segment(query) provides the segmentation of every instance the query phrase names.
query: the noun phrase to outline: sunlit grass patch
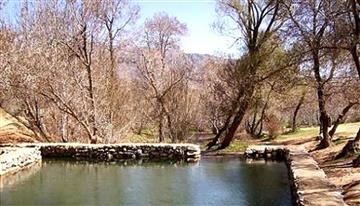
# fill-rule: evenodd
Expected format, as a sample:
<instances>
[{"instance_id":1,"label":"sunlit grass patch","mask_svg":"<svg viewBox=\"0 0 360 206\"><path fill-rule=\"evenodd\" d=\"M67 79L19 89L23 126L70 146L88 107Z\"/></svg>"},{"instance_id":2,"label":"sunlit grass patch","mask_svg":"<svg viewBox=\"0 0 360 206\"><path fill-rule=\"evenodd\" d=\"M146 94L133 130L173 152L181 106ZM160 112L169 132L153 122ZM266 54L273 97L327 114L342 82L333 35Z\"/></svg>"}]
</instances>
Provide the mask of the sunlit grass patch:
<instances>
[{"instance_id":1,"label":"sunlit grass patch","mask_svg":"<svg viewBox=\"0 0 360 206\"><path fill-rule=\"evenodd\" d=\"M295 132L291 133L283 134L277 137L277 139L288 139L292 138L296 139L297 138L310 137L317 136L319 133L319 128L317 127L309 127L307 128L301 128L299 129Z\"/></svg>"},{"instance_id":2,"label":"sunlit grass patch","mask_svg":"<svg viewBox=\"0 0 360 206\"><path fill-rule=\"evenodd\" d=\"M228 147L221 151L226 152L244 152L248 146L249 144L245 142L237 140L236 140L232 142Z\"/></svg>"},{"instance_id":3,"label":"sunlit grass patch","mask_svg":"<svg viewBox=\"0 0 360 206\"><path fill-rule=\"evenodd\" d=\"M294 139L303 138L314 137L318 135L319 135L319 127L309 127L305 128L299 128L296 132L284 134L280 135L277 139ZM359 128L360 128L360 122L355 122L357 123L347 123L339 125L335 134L338 136L348 137L350 136L354 136Z\"/></svg>"}]
</instances>

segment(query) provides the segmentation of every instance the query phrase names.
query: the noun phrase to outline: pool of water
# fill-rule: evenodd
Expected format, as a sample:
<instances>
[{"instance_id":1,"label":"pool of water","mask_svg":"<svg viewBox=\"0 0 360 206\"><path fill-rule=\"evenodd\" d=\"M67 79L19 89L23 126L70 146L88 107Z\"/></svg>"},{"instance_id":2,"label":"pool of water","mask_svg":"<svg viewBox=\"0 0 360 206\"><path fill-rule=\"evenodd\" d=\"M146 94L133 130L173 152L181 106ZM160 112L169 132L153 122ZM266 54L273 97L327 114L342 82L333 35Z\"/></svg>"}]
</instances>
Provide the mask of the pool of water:
<instances>
[{"instance_id":1,"label":"pool of water","mask_svg":"<svg viewBox=\"0 0 360 206\"><path fill-rule=\"evenodd\" d=\"M149 163L138 165L110 164L68 161L60 160L47 160L43 161L41 168L26 177L11 184L3 184L0 190L0 205L124 205L230 205L283 206L292 205L290 186L286 167L284 163L270 162L254 162L250 164L236 159L203 159L198 164L183 164Z\"/></svg>"}]
</instances>

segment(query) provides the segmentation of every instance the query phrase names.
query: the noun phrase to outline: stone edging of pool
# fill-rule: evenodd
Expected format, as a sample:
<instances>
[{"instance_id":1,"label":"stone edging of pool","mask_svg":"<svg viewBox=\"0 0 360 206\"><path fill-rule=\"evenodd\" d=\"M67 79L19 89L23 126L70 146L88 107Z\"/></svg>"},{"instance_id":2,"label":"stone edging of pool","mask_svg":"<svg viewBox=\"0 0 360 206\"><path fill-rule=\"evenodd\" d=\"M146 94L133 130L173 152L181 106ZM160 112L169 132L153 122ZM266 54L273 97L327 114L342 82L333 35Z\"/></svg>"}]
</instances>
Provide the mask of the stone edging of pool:
<instances>
[{"instance_id":1,"label":"stone edging of pool","mask_svg":"<svg viewBox=\"0 0 360 206\"><path fill-rule=\"evenodd\" d=\"M318 164L305 149L304 147L300 146L254 145L247 148L245 155L248 158L268 158L280 160L285 160L286 163L289 169L289 175L292 182L292 190L296 205L300 206L327 205L335 205L337 206L346 205L343 199L343 196L340 189L331 183L326 176L325 172L320 168Z\"/></svg>"},{"instance_id":2,"label":"stone edging of pool","mask_svg":"<svg viewBox=\"0 0 360 206\"><path fill-rule=\"evenodd\" d=\"M3 176L13 174L38 162L43 158L68 158L78 160L85 160L107 162L112 162L131 159L171 160L189 161L188 162L198 161L200 157L200 148L198 145L190 144L92 144L70 143L38 143L35 144L0 145L0 177Z\"/></svg>"},{"instance_id":3,"label":"stone edging of pool","mask_svg":"<svg viewBox=\"0 0 360 206\"><path fill-rule=\"evenodd\" d=\"M7 175L11 175L16 173L19 171L24 170L40 162L42 158L40 150L37 148L22 148L8 147L5 149L1 149L0 147L0 177Z\"/></svg>"}]
</instances>

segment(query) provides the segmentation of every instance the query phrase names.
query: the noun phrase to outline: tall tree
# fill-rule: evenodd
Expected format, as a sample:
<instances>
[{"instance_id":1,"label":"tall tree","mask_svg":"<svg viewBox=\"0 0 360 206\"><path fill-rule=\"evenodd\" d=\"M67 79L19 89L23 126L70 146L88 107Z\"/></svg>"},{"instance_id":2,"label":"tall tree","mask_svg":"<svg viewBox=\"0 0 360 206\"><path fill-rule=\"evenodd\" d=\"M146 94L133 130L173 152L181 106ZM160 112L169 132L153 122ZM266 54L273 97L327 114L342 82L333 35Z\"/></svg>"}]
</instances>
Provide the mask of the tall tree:
<instances>
[{"instance_id":1,"label":"tall tree","mask_svg":"<svg viewBox=\"0 0 360 206\"><path fill-rule=\"evenodd\" d=\"M115 127L114 119L116 114L115 109L115 104L116 99L115 94L119 92L119 81L118 74L119 76L118 63L118 51L121 44L120 39L121 37L125 40L124 38L130 25L134 23L138 19L139 13L139 6L133 5L131 1L127 0L109 0L104 2L100 1L96 1L94 7L93 5L94 14L100 21L107 33L106 41L106 45L109 57L108 60L109 63L106 67L105 75L106 77L106 95L107 101L109 105L107 105L107 110L110 128L109 138L113 139Z\"/></svg>"},{"instance_id":2,"label":"tall tree","mask_svg":"<svg viewBox=\"0 0 360 206\"><path fill-rule=\"evenodd\" d=\"M158 138L160 142L164 141L164 131L166 127L168 131L168 135L173 143L177 140L177 136L174 123L176 119L172 116L177 112L171 109L172 107L177 105L176 96L180 97L181 93L176 93L185 88L188 74L188 66L186 60L178 49L179 37L187 31L186 25L179 22L175 17L171 17L164 13L159 13L154 15L151 19L147 19L145 23L143 43L141 44L139 53L140 59L135 60L140 78L140 83L150 101L155 100L153 103L157 121L158 133Z\"/></svg>"},{"instance_id":3,"label":"tall tree","mask_svg":"<svg viewBox=\"0 0 360 206\"><path fill-rule=\"evenodd\" d=\"M283 4L289 18L287 30L291 32L293 37L297 38L298 42L303 42L306 47L304 49L311 59L311 67L316 84L318 100L318 104L320 115L320 125L322 137L322 140L318 148L325 148L329 146L331 142L328 128L331 126L331 120L326 108L326 103L325 84L333 77L334 71L333 69L329 70L328 77L324 77L323 72L329 68L327 67L322 67L324 52L323 48L326 42L327 35L326 31L329 30L331 18L333 14L331 9L333 5L332 1L324 0L316 1L318 0L308 0L304 1L287 1Z\"/></svg>"},{"instance_id":4,"label":"tall tree","mask_svg":"<svg viewBox=\"0 0 360 206\"><path fill-rule=\"evenodd\" d=\"M237 82L233 95L234 95L230 105L229 104L230 111L224 123L215 138L207 145L208 149L214 146L220 138L224 138L218 148L222 149L228 146L232 140L248 108L253 95L258 77L258 71L265 56L263 49L264 45L272 38L274 34L279 28L281 24L280 17L280 1L273 0L271 1L256 1L250 0L246 1L224 0L220 0L218 3L218 10L234 22L231 23L235 24L238 32L238 40L242 40L245 45L246 53L243 58L237 60L235 64L231 65L232 78L236 78L231 82ZM220 28L224 28L226 25L222 24ZM266 54L267 55L271 54L271 52Z\"/></svg>"}]
</instances>

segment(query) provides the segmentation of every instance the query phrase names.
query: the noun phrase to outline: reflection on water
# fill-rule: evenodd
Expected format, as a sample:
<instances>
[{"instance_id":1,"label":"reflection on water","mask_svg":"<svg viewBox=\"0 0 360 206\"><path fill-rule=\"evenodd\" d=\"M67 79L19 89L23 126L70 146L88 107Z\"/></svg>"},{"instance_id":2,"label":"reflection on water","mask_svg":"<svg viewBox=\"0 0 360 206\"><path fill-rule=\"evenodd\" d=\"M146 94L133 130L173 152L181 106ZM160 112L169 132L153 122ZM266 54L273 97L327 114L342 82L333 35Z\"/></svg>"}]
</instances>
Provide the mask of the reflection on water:
<instances>
[{"instance_id":1,"label":"reflection on water","mask_svg":"<svg viewBox=\"0 0 360 206\"><path fill-rule=\"evenodd\" d=\"M37 205L145 205L277 205L291 205L291 198L289 182L287 176L287 169L284 163L269 163L247 164L236 159L205 159L196 164L176 163L171 164L163 163L153 163L131 164L127 166L119 163L111 164L47 160L43 162L41 170L32 176L16 185L5 185L0 194L0 205L22 205L26 204Z\"/></svg>"},{"instance_id":2,"label":"reflection on water","mask_svg":"<svg viewBox=\"0 0 360 206\"><path fill-rule=\"evenodd\" d=\"M2 192L3 188L6 187L14 187L17 185L15 184L20 184L21 182L26 180L37 173L41 168L41 161L34 163L19 171L13 174L11 174L4 176L0 176L0 192ZM0 200L1 202L1 198Z\"/></svg>"}]
</instances>

